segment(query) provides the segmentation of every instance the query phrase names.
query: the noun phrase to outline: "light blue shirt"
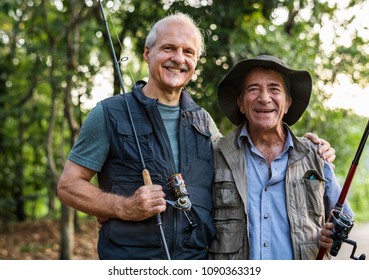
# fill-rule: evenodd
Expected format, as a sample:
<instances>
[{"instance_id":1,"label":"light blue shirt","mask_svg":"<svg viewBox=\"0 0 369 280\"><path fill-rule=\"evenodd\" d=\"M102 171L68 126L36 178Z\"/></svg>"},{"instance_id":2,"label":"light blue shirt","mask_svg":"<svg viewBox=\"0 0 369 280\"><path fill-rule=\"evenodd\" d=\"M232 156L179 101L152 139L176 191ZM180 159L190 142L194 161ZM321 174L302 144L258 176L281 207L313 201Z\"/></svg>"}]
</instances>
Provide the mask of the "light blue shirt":
<instances>
[{"instance_id":1,"label":"light blue shirt","mask_svg":"<svg viewBox=\"0 0 369 280\"><path fill-rule=\"evenodd\" d=\"M286 260L293 259L293 253L289 222L287 213L285 189L285 178L290 150L294 148L292 138L289 132L288 133L284 148L279 156L271 162L271 176L269 176L269 170L267 162L258 149L253 144L246 127L244 125L237 143L241 146L242 138L246 137L247 141L245 152L248 175L248 203L249 231L249 237L251 249L251 259L257 260L261 259L270 260L275 260L282 259ZM324 169L324 175L327 182L324 196L325 202L325 206L328 212L333 208L339 197L341 189L330 165L325 162ZM343 211L353 216L352 211L346 201Z\"/></svg>"}]
</instances>

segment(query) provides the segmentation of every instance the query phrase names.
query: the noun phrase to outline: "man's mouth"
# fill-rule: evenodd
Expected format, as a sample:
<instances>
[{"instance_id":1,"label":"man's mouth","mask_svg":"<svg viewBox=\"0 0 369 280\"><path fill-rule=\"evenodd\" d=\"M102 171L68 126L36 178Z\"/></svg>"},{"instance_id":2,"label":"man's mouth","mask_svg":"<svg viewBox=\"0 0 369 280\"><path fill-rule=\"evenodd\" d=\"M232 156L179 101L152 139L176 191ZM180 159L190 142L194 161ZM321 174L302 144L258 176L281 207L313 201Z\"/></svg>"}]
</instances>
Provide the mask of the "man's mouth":
<instances>
[{"instance_id":1,"label":"man's mouth","mask_svg":"<svg viewBox=\"0 0 369 280\"><path fill-rule=\"evenodd\" d=\"M255 110L256 113L263 114L273 113L275 110L273 109L266 110L262 110L258 109L260 110Z\"/></svg>"},{"instance_id":2,"label":"man's mouth","mask_svg":"<svg viewBox=\"0 0 369 280\"><path fill-rule=\"evenodd\" d=\"M187 70L177 68L169 67L165 67L168 71L172 72L181 73L186 71Z\"/></svg>"},{"instance_id":3,"label":"man's mouth","mask_svg":"<svg viewBox=\"0 0 369 280\"><path fill-rule=\"evenodd\" d=\"M178 73L187 72L188 70L188 68L186 64L177 64L172 62L168 62L166 63L162 66L168 70L168 71Z\"/></svg>"}]
</instances>

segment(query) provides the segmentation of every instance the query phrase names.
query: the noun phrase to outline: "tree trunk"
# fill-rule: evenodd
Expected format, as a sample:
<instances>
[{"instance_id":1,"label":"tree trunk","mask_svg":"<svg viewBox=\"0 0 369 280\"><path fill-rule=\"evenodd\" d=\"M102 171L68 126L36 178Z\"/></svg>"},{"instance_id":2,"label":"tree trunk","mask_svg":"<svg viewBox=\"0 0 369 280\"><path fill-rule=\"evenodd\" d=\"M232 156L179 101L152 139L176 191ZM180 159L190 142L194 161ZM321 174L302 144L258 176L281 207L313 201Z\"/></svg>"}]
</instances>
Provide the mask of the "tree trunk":
<instances>
[{"instance_id":1,"label":"tree trunk","mask_svg":"<svg viewBox=\"0 0 369 280\"><path fill-rule=\"evenodd\" d=\"M66 86L64 94L64 110L71 134L70 143L72 147L78 135L80 127L74 112L74 107L72 103L73 75L77 72L80 37L80 23L79 19L82 11L85 8L83 4L79 10L79 1L74 0L69 2L70 6L70 19L66 26L66 36L67 60L66 68L67 66ZM73 259L74 239L74 234L75 230L74 225L74 220L75 210L63 205L62 207L61 236L61 253L60 255L61 259Z\"/></svg>"},{"instance_id":2,"label":"tree trunk","mask_svg":"<svg viewBox=\"0 0 369 280\"><path fill-rule=\"evenodd\" d=\"M16 203L16 213L17 221L25 221L26 219L26 215L24 207L23 187L24 177L24 165L22 160L21 159L21 155L17 153L14 153L14 161L16 162L15 169L16 177L14 182L13 193L13 197ZM22 150L22 146L24 145L24 134L25 128L23 123L20 119L20 122L18 128L19 133L18 137L19 145L19 150Z\"/></svg>"},{"instance_id":3,"label":"tree trunk","mask_svg":"<svg viewBox=\"0 0 369 280\"><path fill-rule=\"evenodd\" d=\"M61 231L61 241L62 239L60 250L60 259L63 260L69 260L73 259L74 241L74 216L75 210L72 208L63 204L62 203L61 223L60 221Z\"/></svg>"}]
</instances>

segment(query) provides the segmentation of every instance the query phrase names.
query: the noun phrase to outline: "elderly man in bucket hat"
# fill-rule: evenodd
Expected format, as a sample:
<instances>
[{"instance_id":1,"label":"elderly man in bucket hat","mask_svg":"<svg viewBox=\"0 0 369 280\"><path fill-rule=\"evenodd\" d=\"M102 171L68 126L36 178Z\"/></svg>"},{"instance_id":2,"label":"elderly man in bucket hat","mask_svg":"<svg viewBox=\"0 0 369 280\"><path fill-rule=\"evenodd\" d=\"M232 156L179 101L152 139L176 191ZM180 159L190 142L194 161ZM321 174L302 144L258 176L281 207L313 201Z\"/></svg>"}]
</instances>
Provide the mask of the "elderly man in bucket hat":
<instances>
[{"instance_id":1,"label":"elderly man in bucket hat","mask_svg":"<svg viewBox=\"0 0 369 280\"><path fill-rule=\"evenodd\" d=\"M282 60L272 56L263 55L252 59L243 60L236 64L218 85L218 100L221 109L230 121L238 127L228 135L219 140L215 153L215 171L213 195L216 236L209 249L211 259L316 259L320 246L329 249L332 244L331 236L333 224L326 221L330 210L336 202L341 190L334 174L332 166L317 155L318 146L305 138L297 138L288 127L297 122L308 106L312 89L311 75L306 71L290 69ZM345 201L344 212L353 215L350 206Z\"/></svg>"}]
</instances>

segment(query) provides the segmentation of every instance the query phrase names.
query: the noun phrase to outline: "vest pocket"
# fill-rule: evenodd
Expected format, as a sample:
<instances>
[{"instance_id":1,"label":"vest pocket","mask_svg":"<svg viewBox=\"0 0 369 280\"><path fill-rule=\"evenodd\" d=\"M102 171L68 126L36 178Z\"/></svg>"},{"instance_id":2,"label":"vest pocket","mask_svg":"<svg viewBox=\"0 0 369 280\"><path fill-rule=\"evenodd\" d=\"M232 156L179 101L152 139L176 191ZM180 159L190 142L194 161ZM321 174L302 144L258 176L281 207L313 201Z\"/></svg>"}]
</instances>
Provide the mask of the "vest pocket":
<instances>
[{"instance_id":1,"label":"vest pocket","mask_svg":"<svg viewBox=\"0 0 369 280\"><path fill-rule=\"evenodd\" d=\"M195 134L196 139L197 157L203 160L207 161L212 160L213 156L212 155L212 143L210 139L211 138L211 134L208 128L207 128L193 124L192 126Z\"/></svg>"},{"instance_id":2,"label":"vest pocket","mask_svg":"<svg viewBox=\"0 0 369 280\"><path fill-rule=\"evenodd\" d=\"M115 219L109 220L107 227L108 235L108 239L112 244L120 246L147 247L160 247L161 245L160 234L158 230L155 222L153 218L144 221L138 222L131 222L123 221Z\"/></svg>"},{"instance_id":3,"label":"vest pocket","mask_svg":"<svg viewBox=\"0 0 369 280\"><path fill-rule=\"evenodd\" d=\"M139 161L140 157L135 137L134 136L133 131L131 126L127 126L127 123L123 123L117 122L117 130L120 141L121 147L120 151L123 159L128 160ZM153 133L152 128L148 125L142 122L136 121L135 126L139 143L144 160L149 160L153 159L153 150L152 145L153 147L152 141Z\"/></svg>"},{"instance_id":4,"label":"vest pocket","mask_svg":"<svg viewBox=\"0 0 369 280\"><path fill-rule=\"evenodd\" d=\"M239 207L243 204L241 199L237 191L233 182L217 182L216 184L215 182L214 203L214 208L231 207Z\"/></svg>"},{"instance_id":5,"label":"vest pocket","mask_svg":"<svg viewBox=\"0 0 369 280\"><path fill-rule=\"evenodd\" d=\"M244 245L244 237L246 233L246 219L243 207L243 203L241 197L240 197L233 181L216 181L213 195L214 203L214 222L216 230L216 235L209 249L212 258L221 259L238 258L239 253Z\"/></svg>"},{"instance_id":6,"label":"vest pocket","mask_svg":"<svg viewBox=\"0 0 369 280\"><path fill-rule=\"evenodd\" d=\"M307 208L309 212L313 213L318 216L324 216L325 211L324 210L324 191L325 189L324 184L324 180L321 176L320 177L316 171L311 171L311 170L307 172L306 172L304 176L304 181L306 189L306 198Z\"/></svg>"},{"instance_id":7,"label":"vest pocket","mask_svg":"<svg viewBox=\"0 0 369 280\"><path fill-rule=\"evenodd\" d=\"M243 244L243 238L244 226L241 220L232 220L228 221L219 221L215 223L216 231L216 235L214 239L209 248L209 252L216 254L229 254L236 253L242 248Z\"/></svg>"}]
</instances>

